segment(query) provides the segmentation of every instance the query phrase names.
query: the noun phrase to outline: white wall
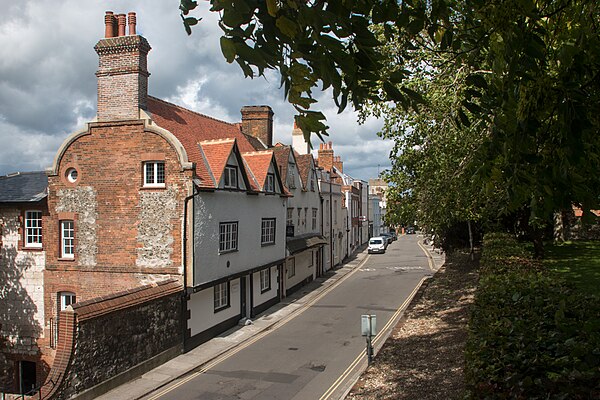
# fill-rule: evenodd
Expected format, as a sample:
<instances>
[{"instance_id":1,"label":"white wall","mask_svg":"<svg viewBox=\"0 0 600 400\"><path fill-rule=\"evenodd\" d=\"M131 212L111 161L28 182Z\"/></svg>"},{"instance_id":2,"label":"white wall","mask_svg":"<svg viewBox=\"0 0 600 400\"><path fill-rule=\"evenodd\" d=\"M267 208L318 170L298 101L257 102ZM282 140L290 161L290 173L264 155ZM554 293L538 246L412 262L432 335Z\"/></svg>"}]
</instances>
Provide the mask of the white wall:
<instances>
[{"instance_id":1,"label":"white wall","mask_svg":"<svg viewBox=\"0 0 600 400\"><path fill-rule=\"evenodd\" d=\"M285 258L285 230L286 214L285 199L277 195L249 195L244 192L223 191L203 192L194 198L194 285L208 282L270 263ZM219 254L219 222L238 221L238 247L237 251ZM261 218L276 218L276 232L274 245L261 246Z\"/></svg>"},{"instance_id":2,"label":"white wall","mask_svg":"<svg viewBox=\"0 0 600 400\"><path fill-rule=\"evenodd\" d=\"M285 286L286 290L291 288L304 280L310 276L315 276L316 270L316 258L312 253L317 249L309 249L290 257L286 260L285 273ZM288 267L291 258L295 260L295 275L288 279Z\"/></svg>"},{"instance_id":3,"label":"white wall","mask_svg":"<svg viewBox=\"0 0 600 400\"><path fill-rule=\"evenodd\" d=\"M253 302L252 306L256 307L276 297L278 293L278 270L277 266L270 267L271 273L271 289L265 293L261 293L260 279L260 272L254 273L252 278L253 284Z\"/></svg>"},{"instance_id":4,"label":"white wall","mask_svg":"<svg viewBox=\"0 0 600 400\"><path fill-rule=\"evenodd\" d=\"M241 303L240 294L240 279L236 279L230 282L230 307L226 309L216 312L214 310L214 287L209 288L192 294L188 303L188 308L190 311L190 318L188 321L188 327L191 331L191 337L204 331L241 313L240 307Z\"/></svg>"}]
</instances>

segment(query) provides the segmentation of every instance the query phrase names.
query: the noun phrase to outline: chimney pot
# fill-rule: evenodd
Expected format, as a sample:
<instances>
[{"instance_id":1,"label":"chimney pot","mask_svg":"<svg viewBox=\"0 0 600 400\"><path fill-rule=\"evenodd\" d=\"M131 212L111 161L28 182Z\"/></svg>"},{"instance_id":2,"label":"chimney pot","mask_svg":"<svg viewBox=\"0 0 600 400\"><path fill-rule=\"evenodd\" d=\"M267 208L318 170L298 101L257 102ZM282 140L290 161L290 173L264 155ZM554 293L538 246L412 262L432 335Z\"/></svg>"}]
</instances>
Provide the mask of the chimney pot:
<instances>
[{"instance_id":1,"label":"chimney pot","mask_svg":"<svg viewBox=\"0 0 600 400\"><path fill-rule=\"evenodd\" d=\"M105 18L105 38L110 38L114 37L114 15L112 11L106 11Z\"/></svg>"},{"instance_id":2,"label":"chimney pot","mask_svg":"<svg viewBox=\"0 0 600 400\"><path fill-rule=\"evenodd\" d=\"M128 22L129 30L128 34L131 35L136 35L136 13L134 12L129 12L128 15Z\"/></svg>"},{"instance_id":3,"label":"chimney pot","mask_svg":"<svg viewBox=\"0 0 600 400\"><path fill-rule=\"evenodd\" d=\"M125 14L120 14L117 16L118 22L118 36L125 36L126 16Z\"/></svg>"}]
</instances>

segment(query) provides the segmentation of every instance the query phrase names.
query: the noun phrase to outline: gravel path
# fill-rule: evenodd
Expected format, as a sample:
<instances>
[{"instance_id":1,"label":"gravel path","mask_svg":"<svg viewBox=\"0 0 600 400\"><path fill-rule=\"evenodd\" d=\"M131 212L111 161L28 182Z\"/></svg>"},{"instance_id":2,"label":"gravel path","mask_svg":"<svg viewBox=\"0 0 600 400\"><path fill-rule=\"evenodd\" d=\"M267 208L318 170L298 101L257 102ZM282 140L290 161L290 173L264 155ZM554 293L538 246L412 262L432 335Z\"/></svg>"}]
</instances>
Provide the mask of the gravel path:
<instances>
[{"instance_id":1,"label":"gravel path","mask_svg":"<svg viewBox=\"0 0 600 400\"><path fill-rule=\"evenodd\" d=\"M447 255L445 265L430 279L423 286L369 368L363 374L346 398L347 400L386 399L459 399L463 397L464 387L463 367L464 361L463 352L467 335L468 308L472 302L478 276L475 263L470 261L468 254L458 253Z\"/></svg>"}]
</instances>

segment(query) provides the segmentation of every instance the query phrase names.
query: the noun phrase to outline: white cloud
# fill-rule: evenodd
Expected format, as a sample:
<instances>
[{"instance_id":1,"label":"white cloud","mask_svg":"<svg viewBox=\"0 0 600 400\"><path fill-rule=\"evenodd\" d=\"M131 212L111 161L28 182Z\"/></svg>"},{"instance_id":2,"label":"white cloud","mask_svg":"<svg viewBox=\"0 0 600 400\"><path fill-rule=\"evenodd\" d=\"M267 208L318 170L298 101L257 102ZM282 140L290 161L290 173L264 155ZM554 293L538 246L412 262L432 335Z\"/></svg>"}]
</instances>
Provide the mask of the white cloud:
<instances>
[{"instance_id":1,"label":"white cloud","mask_svg":"<svg viewBox=\"0 0 600 400\"><path fill-rule=\"evenodd\" d=\"M270 105L274 112L274 140L290 144L294 110L284 99L276 73L268 73L267 78L245 79L237 64L227 64L221 53L219 45L220 30L216 14L207 12L208 2L199 2L201 21L195 28L192 36L187 36L182 26L177 3L151 0L140 3L132 0L111 1L89 0L82 8L80 0L60 0L55 2L35 1L3 2L3 17L0 23L0 115L4 116L0 123L0 175L17 170L23 171L48 167L64 138L95 117L97 56L93 48L104 33L104 10L119 12L137 11L137 31L147 38L152 48L149 54L149 94L229 122L240 121L240 108L245 105ZM367 179L377 174L377 166L389 165L388 155L392 145L375 136L381 125L378 120L367 120L364 125L358 125L356 112L347 111L339 115L329 93L315 93L320 102L315 107L325 113L331 128L328 140L333 141L335 153L344 159L345 171L358 178ZM313 138L313 147L318 148L319 139Z\"/></svg>"}]
</instances>

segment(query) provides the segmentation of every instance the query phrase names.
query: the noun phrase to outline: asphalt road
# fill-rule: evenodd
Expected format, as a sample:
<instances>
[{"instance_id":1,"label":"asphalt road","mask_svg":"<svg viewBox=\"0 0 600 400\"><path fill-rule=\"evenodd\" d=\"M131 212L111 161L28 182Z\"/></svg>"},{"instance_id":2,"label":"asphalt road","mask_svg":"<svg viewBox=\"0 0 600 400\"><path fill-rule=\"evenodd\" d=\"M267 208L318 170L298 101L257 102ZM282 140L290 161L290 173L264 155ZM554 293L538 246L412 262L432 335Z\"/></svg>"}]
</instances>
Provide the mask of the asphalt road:
<instances>
[{"instance_id":1,"label":"asphalt road","mask_svg":"<svg viewBox=\"0 0 600 400\"><path fill-rule=\"evenodd\" d=\"M365 365L365 338L361 336L360 321L361 314L376 314L378 332L385 328L389 331L394 324L387 321L396 321L400 314L397 310L405 305L406 301L424 276L431 274L426 256L417 244L416 234L401 237L389 246L385 254L368 255L362 264L337 286L323 293L322 297L286 323L250 345L242 348L223 361L193 378L183 378L162 389L160 399L200 399L204 400L223 399L303 399L340 399ZM379 346L384 339L382 335L378 337L374 345Z\"/></svg>"}]
</instances>

